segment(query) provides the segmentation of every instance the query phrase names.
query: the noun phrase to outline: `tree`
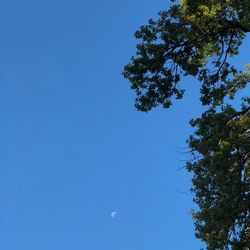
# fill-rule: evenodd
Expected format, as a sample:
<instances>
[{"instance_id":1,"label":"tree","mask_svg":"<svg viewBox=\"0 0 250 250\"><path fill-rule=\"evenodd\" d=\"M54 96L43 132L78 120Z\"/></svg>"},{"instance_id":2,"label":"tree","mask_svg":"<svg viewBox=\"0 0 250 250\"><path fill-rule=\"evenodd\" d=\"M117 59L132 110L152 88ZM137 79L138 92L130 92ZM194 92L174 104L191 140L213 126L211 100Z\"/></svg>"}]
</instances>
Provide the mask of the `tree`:
<instances>
[{"instance_id":1,"label":"tree","mask_svg":"<svg viewBox=\"0 0 250 250\"><path fill-rule=\"evenodd\" d=\"M238 91L247 87L250 80L250 65L246 65L244 69L237 69L233 64L229 63L229 58L237 56L241 44L246 35L250 30L250 0L181 0L179 4L173 5L169 10L160 12L158 21L151 19L136 32L135 37L141 41L137 46L136 54L124 68L123 75L129 80L131 87L137 94L135 105L138 110L146 112L159 105L168 108L172 105L173 98L180 99L184 96L184 89L180 89L178 85L179 81L187 76L192 76L198 79L200 83L200 102L208 108L198 119L191 120L191 125L196 129L194 134L187 141L193 157L186 165L186 169L193 174L193 186L191 190L195 195L194 200L200 209L192 212L196 230L196 237L206 242L207 249L237 249L241 250L250 249L250 96L243 97L241 111L228 104L228 100L233 99Z\"/></svg>"},{"instance_id":2,"label":"tree","mask_svg":"<svg viewBox=\"0 0 250 250\"><path fill-rule=\"evenodd\" d=\"M193 186L192 190L195 194L195 201L201 210L193 212L193 218L195 219L196 235L207 243L207 249L249 249L250 245L250 161L249 153L250 151L250 122L249 107L245 107L242 111L238 112L229 105L225 105L219 113L215 108L211 108L202 114L201 118L197 119L191 121L191 125L197 128L194 135L189 138L188 142L194 157L194 161L187 162L186 166L187 170L193 173Z\"/></svg>"}]
</instances>

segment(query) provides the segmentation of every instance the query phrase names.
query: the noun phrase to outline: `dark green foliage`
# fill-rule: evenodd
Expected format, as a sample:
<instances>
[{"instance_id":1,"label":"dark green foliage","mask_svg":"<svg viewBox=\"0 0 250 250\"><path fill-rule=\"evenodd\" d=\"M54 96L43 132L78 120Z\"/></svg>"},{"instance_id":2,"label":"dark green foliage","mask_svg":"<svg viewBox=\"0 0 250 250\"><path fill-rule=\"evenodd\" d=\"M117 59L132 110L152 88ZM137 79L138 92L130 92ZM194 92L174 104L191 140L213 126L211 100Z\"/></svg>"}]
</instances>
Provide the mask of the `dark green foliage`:
<instances>
[{"instance_id":1,"label":"dark green foliage","mask_svg":"<svg viewBox=\"0 0 250 250\"><path fill-rule=\"evenodd\" d=\"M250 117L249 108L245 108L242 112L238 112L228 105L219 112L212 108L202 114L201 118L191 121L191 125L197 128L194 136L191 136L188 141L189 146L193 153L194 161L189 161L186 166L188 171L194 174L192 191L196 194L194 201L198 204L200 211L192 213L194 218L197 231L196 236L207 242L208 249L226 249L230 246L234 249L242 249L250 243L250 236L246 243L247 227L250 231L250 162L249 158L250 146Z\"/></svg>"},{"instance_id":2,"label":"dark green foliage","mask_svg":"<svg viewBox=\"0 0 250 250\"><path fill-rule=\"evenodd\" d=\"M186 169L193 174L193 184L192 191L195 195L194 201L198 206L198 210L192 212L196 230L196 236L205 242L208 250L222 249L245 250L250 250L250 100L249 95L242 100L242 109L238 111L227 103L228 98L233 100L235 95L238 91L247 87L250 81L250 65L246 65L245 69L239 70L229 63L228 58L236 56L239 52L239 48L245 36L250 30L250 0L223 0L218 1L212 0L183 0L166 11L160 12L158 20L149 20L148 24L143 26L135 33L135 37L140 40L137 49L136 55L124 69L123 74L129 81L137 96L135 105L137 109L146 112L159 105L169 109L174 99L182 99L185 89L180 89L178 83L185 76L194 76L200 83L200 99L202 105L207 105L207 110L197 119L191 120L191 124L195 129L195 134L188 139L188 144L194 158L186 163Z\"/></svg>"},{"instance_id":3,"label":"dark green foliage","mask_svg":"<svg viewBox=\"0 0 250 250\"><path fill-rule=\"evenodd\" d=\"M215 9L213 15L202 15L205 10L199 10L200 6L214 1L187 1L184 5L175 5L168 11L161 11L159 20L149 20L148 24L143 26L135 33L135 37L141 41L137 46L136 56L131 58L131 62L125 66L123 74L131 83L131 88L135 90L137 95L136 106L140 111L148 111L161 103L165 108L169 108L172 103L171 97L178 99L183 97L184 90L177 87L181 77L187 75L196 76L201 82L201 99L203 104L220 103L230 90L225 83L226 79L230 79L237 72L235 67L229 65L227 61L228 56L233 56L238 54L238 50L246 31L250 31L247 25L238 21L238 15L226 13L227 8L217 7L218 1L214 3L211 8ZM212 67L207 66L212 63Z\"/></svg>"}]
</instances>

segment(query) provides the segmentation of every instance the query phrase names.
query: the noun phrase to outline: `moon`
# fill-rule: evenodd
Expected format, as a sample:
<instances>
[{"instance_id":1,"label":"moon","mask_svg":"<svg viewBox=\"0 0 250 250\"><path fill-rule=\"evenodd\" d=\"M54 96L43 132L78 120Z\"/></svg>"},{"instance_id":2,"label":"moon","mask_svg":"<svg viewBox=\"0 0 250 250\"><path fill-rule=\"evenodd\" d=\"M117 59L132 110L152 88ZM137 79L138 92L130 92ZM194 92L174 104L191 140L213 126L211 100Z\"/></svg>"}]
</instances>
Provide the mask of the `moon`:
<instances>
[{"instance_id":1,"label":"moon","mask_svg":"<svg viewBox=\"0 0 250 250\"><path fill-rule=\"evenodd\" d=\"M112 211L114 212L111 212L111 217L114 218L117 216L117 212L116 211Z\"/></svg>"}]
</instances>

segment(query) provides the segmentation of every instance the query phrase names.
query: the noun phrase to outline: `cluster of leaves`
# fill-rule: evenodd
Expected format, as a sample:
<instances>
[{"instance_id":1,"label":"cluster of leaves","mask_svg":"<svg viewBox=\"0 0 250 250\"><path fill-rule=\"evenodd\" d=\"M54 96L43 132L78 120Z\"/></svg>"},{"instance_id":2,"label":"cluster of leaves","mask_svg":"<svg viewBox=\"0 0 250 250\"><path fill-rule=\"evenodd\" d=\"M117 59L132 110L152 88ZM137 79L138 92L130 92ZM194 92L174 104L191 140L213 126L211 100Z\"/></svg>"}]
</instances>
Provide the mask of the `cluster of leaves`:
<instances>
[{"instance_id":1,"label":"cluster of leaves","mask_svg":"<svg viewBox=\"0 0 250 250\"><path fill-rule=\"evenodd\" d=\"M191 136L188 141L189 146L193 153L194 161L189 161L186 166L188 170L194 174L192 191L196 194L194 200L201 210L192 212L197 232L196 236L207 242L207 249L229 249L229 246L236 250L241 250L250 245L250 226L250 115L249 108L245 108L240 112L238 112L228 105L227 105L219 112L212 108L202 114L201 118L196 119L191 121L191 125L197 128L194 136Z\"/></svg>"},{"instance_id":2,"label":"cluster of leaves","mask_svg":"<svg viewBox=\"0 0 250 250\"><path fill-rule=\"evenodd\" d=\"M135 105L138 110L146 112L159 105L167 109L171 106L173 97L180 100L183 96L185 90L179 88L179 82L183 76L193 76L200 81L200 99L202 105L207 105L207 110L197 119L191 120L191 124L195 129L195 134L188 139L188 144L194 158L186 163L186 169L193 174L193 185L192 190L195 195L194 200L199 209L192 212L196 230L196 237L206 242L208 250L222 249L245 250L250 250L250 100L249 96L242 99L242 107L239 112L226 102L228 98L233 100L238 91L247 87L250 81L250 64L243 71L230 64L228 58L238 55L241 43L250 29L250 0L181 0L179 4L173 5L169 10L160 12L158 20L150 20L135 33L135 37L140 40L135 57L132 57L130 63L125 66L123 73L124 77L128 79L137 96Z\"/></svg>"},{"instance_id":3,"label":"cluster of leaves","mask_svg":"<svg viewBox=\"0 0 250 250\"><path fill-rule=\"evenodd\" d=\"M201 88L201 99L203 104L208 104L212 102L216 104L220 103L227 94L229 90L224 81L231 79L233 75L237 74L236 67L230 66L227 60L228 56L233 56L238 54L238 50L244 37L246 32L250 31L249 19L245 20L245 16L246 9L249 16L250 8L250 1L230 1L226 0L220 1L208 1L186 0L179 4L173 6L167 11L159 12L160 18L155 21L150 19L147 25L141 26L139 30L135 33L135 37L141 41L137 46L136 57L132 57L130 63L125 66L123 74L131 83L131 88L135 90L137 95L135 107L142 111L148 111L159 104L168 109L172 103L172 97L179 99L183 97L184 90L178 87L178 83L183 75L189 75L197 77L202 83ZM212 70L207 66L212 63Z\"/></svg>"}]
</instances>

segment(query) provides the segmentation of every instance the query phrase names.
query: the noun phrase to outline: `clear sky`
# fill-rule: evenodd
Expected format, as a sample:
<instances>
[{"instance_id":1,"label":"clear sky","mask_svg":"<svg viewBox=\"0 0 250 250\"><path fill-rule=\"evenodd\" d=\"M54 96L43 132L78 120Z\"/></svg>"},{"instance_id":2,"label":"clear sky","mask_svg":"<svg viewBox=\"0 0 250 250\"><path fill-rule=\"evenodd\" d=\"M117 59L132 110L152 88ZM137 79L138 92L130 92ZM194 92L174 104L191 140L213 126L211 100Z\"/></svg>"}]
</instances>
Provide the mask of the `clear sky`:
<instances>
[{"instance_id":1,"label":"clear sky","mask_svg":"<svg viewBox=\"0 0 250 250\"><path fill-rule=\"evenodd\" d=\"M171 1L159 0L128 0L124 1L114 0L45 0L41 1L27 0L2 0L0 6L0 28L1 32L0 47L0 112L1 116L0 131L0 249L6 250L167 250L200 249L201 243L194 238L193 224L188 212L193 207L192 196L189 191L191 176L181 169L189 156L184 153L185 141L191 130L188 124L190 118L198 116L200 110L197 87L189 78L186 99L175 104L171 110L157 109L147 114L136 111L133 106L134 95L121 75L123 66L135 52L134 31L161 10L166 9ZM113 219L110 212L117 212ZM243 54L246 63L247 53Z\"/></svg>"}]
</instances>

